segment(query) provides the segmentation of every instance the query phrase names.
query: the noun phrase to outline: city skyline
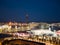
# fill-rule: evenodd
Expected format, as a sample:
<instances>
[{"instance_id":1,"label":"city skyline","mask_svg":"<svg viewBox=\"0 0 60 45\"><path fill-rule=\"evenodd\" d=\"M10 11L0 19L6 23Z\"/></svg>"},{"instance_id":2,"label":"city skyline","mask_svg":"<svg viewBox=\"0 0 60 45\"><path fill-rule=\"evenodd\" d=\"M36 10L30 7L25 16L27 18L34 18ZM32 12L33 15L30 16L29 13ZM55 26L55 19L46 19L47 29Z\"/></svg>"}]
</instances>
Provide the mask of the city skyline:
<instances>
[{"instance_id":1,"label":"city skyline","mask_svg":"<svg viewBox=\"0 0 60 45\"><path fill-rule=\"evenodd\" d=\"M13 22L14 21L19 22L23 21L21 22L25 22L26 20L26 14L28 14L28 18L29 22L60 22L60 1L58 0L0 0L0 22L7 22L12 21Z\"/></svg>"}]
</instances>

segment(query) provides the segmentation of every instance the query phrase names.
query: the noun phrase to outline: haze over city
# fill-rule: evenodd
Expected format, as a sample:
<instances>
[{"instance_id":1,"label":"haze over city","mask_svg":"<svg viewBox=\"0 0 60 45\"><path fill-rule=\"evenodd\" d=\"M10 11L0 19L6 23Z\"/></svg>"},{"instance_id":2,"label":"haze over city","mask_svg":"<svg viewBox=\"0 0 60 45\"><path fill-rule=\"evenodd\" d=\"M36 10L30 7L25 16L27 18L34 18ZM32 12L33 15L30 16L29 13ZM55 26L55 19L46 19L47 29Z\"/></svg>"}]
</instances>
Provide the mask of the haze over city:
<instances>
[{"instance_id":1,"label":"haze over city","mask_svg":"<svg viewBox=\"0 0 60 45\"><path fill-rule=\"evenodd\" d=\"M40 22L60 22L60 0L0 0L0 22L6 22L13 21L20 22L22 20L24 23L25 21L25 15L28 14L29 20L29 21L33 22L31 21Z\"/></svg>"}]
</instances>

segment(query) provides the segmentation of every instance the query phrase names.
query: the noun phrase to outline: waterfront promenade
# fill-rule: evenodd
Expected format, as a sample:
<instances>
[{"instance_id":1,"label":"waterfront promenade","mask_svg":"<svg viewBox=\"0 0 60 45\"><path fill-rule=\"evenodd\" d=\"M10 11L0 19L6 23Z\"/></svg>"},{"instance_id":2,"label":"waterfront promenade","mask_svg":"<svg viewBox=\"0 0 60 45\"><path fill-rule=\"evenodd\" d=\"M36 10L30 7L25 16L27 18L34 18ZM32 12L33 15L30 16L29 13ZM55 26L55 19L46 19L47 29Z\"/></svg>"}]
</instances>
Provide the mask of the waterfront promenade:
<instances>
[{"instance_id":1,"label":"waterfront promenade","mask_svg":"<svg viewBox=\"0 0 60 45\"><path fill-rule=\"evenodd\" d=\"M18 39L26 40L26 41L33 41L33 42L37 42L37 43L44 43L45 45L60 45L60 40L55 40L54 38L53 40L46 40L47 38L45 39L41 37L40 38L35 37L35 38L24 38L24 37L7 37L8 38L0 39L0 45L2 45L2 44L5 40L8 40L9 41L9 40L15 40L15 39L18 40ZM54 41L55 40L55 41Z\"/></svg>"}]
</instances>

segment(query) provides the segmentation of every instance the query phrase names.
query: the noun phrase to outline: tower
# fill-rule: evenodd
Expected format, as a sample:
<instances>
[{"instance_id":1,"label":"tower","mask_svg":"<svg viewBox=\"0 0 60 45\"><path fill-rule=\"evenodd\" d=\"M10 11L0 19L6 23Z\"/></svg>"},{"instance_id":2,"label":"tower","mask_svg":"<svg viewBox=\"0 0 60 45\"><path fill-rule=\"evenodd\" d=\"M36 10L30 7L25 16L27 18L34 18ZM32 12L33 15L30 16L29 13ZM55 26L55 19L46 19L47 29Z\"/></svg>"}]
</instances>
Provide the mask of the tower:
<instances>
[{"instance_id":1,"label":"tower","mask_svg":"<svg viewBox=\"0 0 60 45\"><path fill-rule=\"evenodd\" d=\"M28 23L28 18L29 18L27 13L25 19L26 17L26 23Z\"/></svg>"},{"instance_id":2,"label":"tower","mask_svg":"<svg viewBox=\"0 0 60 45\"><path fill-rule=\"evenodd\" d=\"M27 13L25 16L26 28L26 30L29 30L29 26L30 28L29 23L29 17Z\"/></svg>"}]
</instances>

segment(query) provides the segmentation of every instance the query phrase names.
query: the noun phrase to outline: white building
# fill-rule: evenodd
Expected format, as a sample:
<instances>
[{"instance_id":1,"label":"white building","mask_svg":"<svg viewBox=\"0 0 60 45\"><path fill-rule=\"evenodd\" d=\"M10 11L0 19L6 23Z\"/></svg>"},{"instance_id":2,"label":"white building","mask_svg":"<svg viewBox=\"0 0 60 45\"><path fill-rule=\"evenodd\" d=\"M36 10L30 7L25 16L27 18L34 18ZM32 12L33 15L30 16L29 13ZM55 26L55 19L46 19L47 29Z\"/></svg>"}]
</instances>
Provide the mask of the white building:
<instances>
[{"instance_id":1,"label":"white building","mask_svg":"<svg viewBox=\"0 0 60 45\"><path fill-rule=\"evenodd\" d=\"M53 34L53 32L49 30L45 29L47 30L40 29L38 30L31 30L31 32L35 35L39 35L48 34L46 35L50 34Z\"/></svg>"}]
</instances>

